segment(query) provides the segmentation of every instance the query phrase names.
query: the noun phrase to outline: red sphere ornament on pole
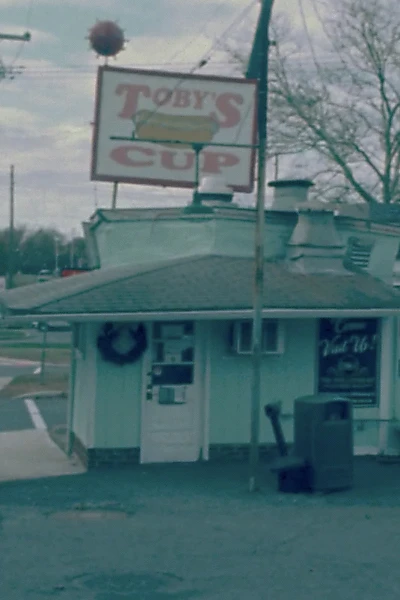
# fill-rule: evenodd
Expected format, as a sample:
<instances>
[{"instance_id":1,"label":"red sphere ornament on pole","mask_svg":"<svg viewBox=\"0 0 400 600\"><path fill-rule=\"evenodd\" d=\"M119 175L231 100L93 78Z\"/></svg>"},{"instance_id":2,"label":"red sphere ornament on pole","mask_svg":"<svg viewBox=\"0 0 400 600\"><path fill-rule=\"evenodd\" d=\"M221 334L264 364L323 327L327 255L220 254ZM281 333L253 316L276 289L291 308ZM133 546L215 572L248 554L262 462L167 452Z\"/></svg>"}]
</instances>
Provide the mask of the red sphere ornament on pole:
<instances>
[{"instance_id":1,"label":"red sphere ornament on pole","mask_svg":"<svg viewBox=\"0 0 400 600\"><path fill-rule=\"evenodd\" d=\"M93 50L99 55L109 57L117 55L124 47L125 39L123 31L119 25L112 21L100 21L90 29L88 39Z\"/></svg>"}]
</instances>

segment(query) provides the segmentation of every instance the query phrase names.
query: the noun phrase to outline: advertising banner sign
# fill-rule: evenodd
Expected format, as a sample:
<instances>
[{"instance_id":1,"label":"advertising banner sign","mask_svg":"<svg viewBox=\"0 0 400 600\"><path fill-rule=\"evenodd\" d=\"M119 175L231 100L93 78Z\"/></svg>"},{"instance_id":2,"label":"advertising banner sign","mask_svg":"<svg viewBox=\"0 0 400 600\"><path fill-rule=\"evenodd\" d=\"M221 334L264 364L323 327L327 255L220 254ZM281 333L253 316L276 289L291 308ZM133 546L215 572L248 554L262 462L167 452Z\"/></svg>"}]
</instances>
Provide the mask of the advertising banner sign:
<instances>
[{"instance_id":1,"label":"advertising banner sign","mask_svg":"<svg viewBox=\"0 0 400 600\"><path fill-rule=\"evenodd\" d=\"M377 405L379 329L378 319L369 319L356 318L352 319L321 319L319 330L319 359L318 392L328 392L341 394L353 400L354 404L371 405Z\"/></svg>"},{"instance_id":2,"label":"advertising banner sign","mask_svg":"<svg viewBox=\"0 0 400 600\"><path fill-rule=\"evenodd\" d=\"M195 146L199 151L199 180L204 176L220 176L235 191L249 192L253 189L255 154L256 130L256 105L257 85L255 81L237 78L229 78L116 68L105 66L99 68L97 86L91 176L93 180L193 188L196 180L196 159Z\"/></svg>"}]
</instances>

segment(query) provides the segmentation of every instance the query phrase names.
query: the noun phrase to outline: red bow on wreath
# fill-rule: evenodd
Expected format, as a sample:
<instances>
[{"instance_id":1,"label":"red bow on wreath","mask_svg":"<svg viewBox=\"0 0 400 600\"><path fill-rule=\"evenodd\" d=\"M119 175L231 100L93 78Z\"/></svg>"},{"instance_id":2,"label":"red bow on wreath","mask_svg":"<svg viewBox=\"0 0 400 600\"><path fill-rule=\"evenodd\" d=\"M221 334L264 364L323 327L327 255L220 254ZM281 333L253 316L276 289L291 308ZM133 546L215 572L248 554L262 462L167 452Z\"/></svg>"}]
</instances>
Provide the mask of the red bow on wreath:
<instances>
[{"instance_id":1,"label":"red bow on wreath","mask_svg":"<svg viewBox=\"0 0 400 600\"><path fill-rule=\"evenodd\" d=\"M111 323L107 322L103 327L102 331L97 339L97 346L104 360L121 366L135 362L140 358L147 348L147 339L146 330L143 324L139 324L136 329L129 327L129 333L133 342L132 346L127 352L119 352L114 346L114 344L122 332Z\"/></svg>"}]
</instances>

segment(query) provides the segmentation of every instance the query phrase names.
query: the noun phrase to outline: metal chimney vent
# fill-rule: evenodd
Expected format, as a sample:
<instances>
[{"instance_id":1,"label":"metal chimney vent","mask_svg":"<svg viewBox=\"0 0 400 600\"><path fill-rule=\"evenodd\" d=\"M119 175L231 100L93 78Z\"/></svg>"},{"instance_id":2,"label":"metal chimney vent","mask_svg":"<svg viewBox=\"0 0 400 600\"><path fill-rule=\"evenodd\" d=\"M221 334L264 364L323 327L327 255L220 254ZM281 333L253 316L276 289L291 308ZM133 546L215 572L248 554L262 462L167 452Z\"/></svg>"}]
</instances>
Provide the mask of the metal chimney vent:
<instances>
[{"instance_id":1,"label":"metal chimney vent","mask_svg":"<svg viewBox=\"0 0 400 600\"><path fill-rule=\"evenodd\" d=\"M369 242L361 241L359 238L353 237L348 239L347 253L346 251L347 257L351 262L354 265L362 269L367 269L369 265L370 258L373 247L373 243Z\"/></svg>"}]
</instances>

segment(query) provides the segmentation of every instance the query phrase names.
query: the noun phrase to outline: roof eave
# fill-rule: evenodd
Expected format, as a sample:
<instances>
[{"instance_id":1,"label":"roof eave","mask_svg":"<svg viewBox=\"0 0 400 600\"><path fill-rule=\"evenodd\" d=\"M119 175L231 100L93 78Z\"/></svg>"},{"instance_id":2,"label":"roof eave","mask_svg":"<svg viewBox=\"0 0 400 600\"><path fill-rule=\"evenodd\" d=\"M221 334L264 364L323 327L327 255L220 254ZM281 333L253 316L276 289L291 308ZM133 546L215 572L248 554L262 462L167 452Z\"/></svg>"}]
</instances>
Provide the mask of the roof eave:
<instances>
[{"instance_id":1,"label":"roof eave","mask_svg":"<svg viewBox=\"0 0 400 600\"><path fill-rule=\"evenodd\" d=\"M253 309L249 308L231 310L214 310L178 311L123 313L27 313L10 313L2 318L8 322L22 322L57 320L80 323L85 322L102 322L111 320L115 322L179 320L224 320L251 319L253 315ZM336 318L350 318L354 317L371 318L400 316L400 306L399 307L377 308L264 308L262 312L263 317L268 318L295 319Z\"/></svg>"}]
</instances>

